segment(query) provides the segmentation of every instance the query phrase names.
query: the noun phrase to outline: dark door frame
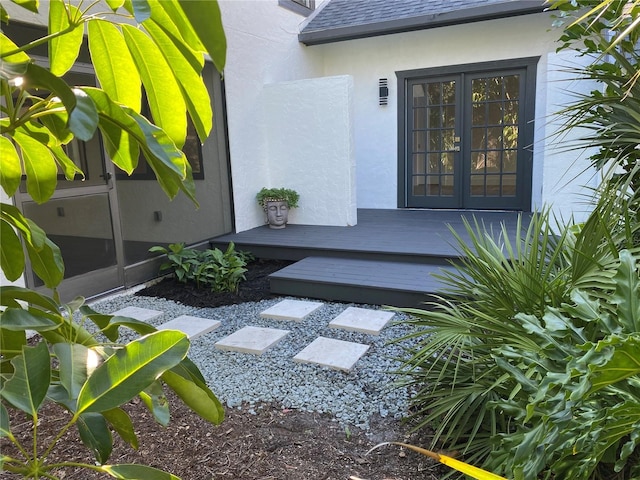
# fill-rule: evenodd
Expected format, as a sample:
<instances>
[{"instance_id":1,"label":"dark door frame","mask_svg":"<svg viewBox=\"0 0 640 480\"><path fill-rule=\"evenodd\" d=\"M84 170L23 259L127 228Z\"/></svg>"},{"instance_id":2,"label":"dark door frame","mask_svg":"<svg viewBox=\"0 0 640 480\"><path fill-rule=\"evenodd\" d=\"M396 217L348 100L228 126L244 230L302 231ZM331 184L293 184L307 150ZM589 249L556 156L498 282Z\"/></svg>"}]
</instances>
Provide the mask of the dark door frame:
<instances>
[{"instance_id":1,"label":"dark door frame","mask_svg":"<svg viewBox=\"0 0 640 480\"><path fill-rule=\"evenodd\" d=\"M533 151L537 65L540 57L526 57L523 58L439 67L401 71L396 72L398 97L398 189L397 202L398 208L408 208L408 197L406 177L408 172L407 157L407 118L409 93L408 88L410 82L421 78L442 77L449 75L493 73L498 70L512 70L517 69L524 70L525 74L524 84L525 92L523 104L523 121L522 144L519 148L519 156L518 160L523 166L522 174L518 181L521 192L519 204L513 206L512 210L531 211L531 191L533 163ZM466 111L467 106L462 104L462 110Z\"/></svg>"}]
</instances>

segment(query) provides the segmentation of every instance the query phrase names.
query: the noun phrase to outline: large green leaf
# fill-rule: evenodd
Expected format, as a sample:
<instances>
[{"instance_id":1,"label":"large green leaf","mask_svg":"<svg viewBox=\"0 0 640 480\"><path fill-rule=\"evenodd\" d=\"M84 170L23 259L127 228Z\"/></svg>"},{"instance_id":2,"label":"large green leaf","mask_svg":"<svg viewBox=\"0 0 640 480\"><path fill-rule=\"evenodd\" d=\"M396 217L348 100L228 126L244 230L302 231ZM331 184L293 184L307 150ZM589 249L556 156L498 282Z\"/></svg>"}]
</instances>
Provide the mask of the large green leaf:
<instances>
[{"instance_id":1,"label":"large green leaf","mask_svg":"<svg viewBox=\"0 0 640 480\"><path fill-rule=\"evenodd\" d=\"M110 22L94 19L88 22L88 37L92 60L100 86L112 99L129 107L135 111L140 113L141 103L141 81L134 63L120 30Z\"/></svg>"},{"instance_id":2,"label":"large green leaf","mask_svg":"<svg viewBox=\"0 0 640 480\"><path fill-rule=\"evenodd\" d=\"M59 312L59 306L57 302L51 298L29 289L23 287L12 285L0 286L0 305L7 306L20 306L14 302L18 300L26 302L32 305L36 305L53 312Z\"/></svg>"},{"instance_id":3,"label":"large green leaf","mask_svg":"<svg viewBox=\"0 0 640 480\"><path fill-rule=\"evenodd\" d=\"M597 351L601 351L604 349L614 349L613 354L610 359L603 365L595 365L591 367L591 388L588 393L588 396L601 389L615 384L625 379L635 375L640 375L640 339L640 334L636 334L627 336L617 336L613 335L597 344Z\"/></svg>"},{"instance_id":4,"label":"large green leaf","mask_svg":"<svg viewBox=\"0 0 640 480\"><path fill-rule=\"evenodd\" d=\"M60 144L67 144L73 139L73 135L67 127L68 117L66 110L62 111L48 111L46 115L39 116L39 120L49 131L53 135L57 138ZM50 107L53 109L57 107L56 102L51 101Z\"/></svg>"},{"instance_id":5,"label":"large green leaf","mask_svg":"<svg viewBox=\"0 0 640 480\"><path fill-rule=\"evenodd\" d=\"M21 152L27 178L26 182L28 194L38 203L44 203L49 199L55 190L57 182L57 167L52 155L48 147L23 130L19 129L14 132L13 138L20 147Z\"/></svg>"},{"instance_id":6,"label":"large green leaf","mask_svg":"<svg viewBox=\"0 0 640 480\"><path fill-rule=\"evenodd\" d=\"M51 72L57 76L62 76L72 67L78 56L83 37L84 30L82 21L69 32L63 35L52 38L49 44L49 58L51 63L50 68ZM81 16L80 10L76 7L61 0L50 0L49 7L49 35L54 34L62 31L70 27L69 16L75 23Z\"/></svg>"},{"instance_id":7,"label":"large green leaf","mask_svg":"<svg viewBox=\"0 0 640 480\"><path fill-rule=\"evenodd\" d=\"M166 383L182 400L187 405L196 413L204 419L214 424L220 424L224 418L224 409L219 401L206 385L199 384L192 379L179 374L174 370L165 372L162 377Z\"/></svg>"},{"instance_id":8,"label":"large green leaf","mask_svg":"<svg viewBox=\"0 0 640 480\"><path fill-rule=\"evenodd\" d=\"M2 328L7 330L18 331L32 330L40 332L41 331L53 330L59 327L60 325L47 316L34 314L30 311L20 308L8 308L0 313L0 317L2 321Z\"/></svg>"},{"instance_id":9,"label":"large green leaf","mask_svg":"<svg viewBox=\"0 0 640 480\"><path fill-rule=\"evenodd\" d=\"M106 421L103 415L99 413L90 412L81 414L78 419L77 425L81 440L93 453L98 463L102 464L106 462L110 457L113 445L113 440Z\"/></svg>"},{"instance_id":10,"label":"large green leaf","mask_svg":"<svg viewBox=\"0 0 640 480\"><path fill-rule=\"evenodd\" d=\"M104 134L103 125L112 125L122 129L138 143L164 191L172 199L181 188L197 205L195 198L195 188L189 165L184 155L164 132L146 119L129 108L115 104L102 90L86 87L85 91L93 98L100 111L101 122L100 127ZM118 165L126 171L126 165L122 166Z\"/></svg>"},{"instance_id":11,"label":"large green leaf","mask_svg":"<svg viewBox=\"0 0 640 480\"><path fill-rule=\"evenodd\" d=\"M15 331L3 328L0 325L0 353L5 360L10 359L22 353L22 349L26 344L26 330L19 330Z\"/></svg>"},{"instance_id":12,"label":"large green leaf","mask_svg":"<svg viewBox=\"0 0 640 480\"><path fill-rule=\"evenodd\" d=\"M223 27L220 9L217 1L203 1L179 0L180 7L186 15L201 41L205 47L218 71L223 72L226 61L226 39Z\"/></svg>"},{"instance_id":13,"label":"large green leaf","mask_svg":"<svg viewBox=\"0 0 640 480\"><path fill-rule=\"evenodd\" d=\"M151 19L159 25L166 31L183 40L192 50L203 53L207 51L206 50L185 14L176 1L150 0L150 4L152 7L152 12Z\"/></svg>"},{"instance_id":14,"label":"large green leaf","mask_svg":"<svg viewBox=\"0 0 640 480\"><path fill-rule=\"evenodd\" d=\"M614 278L615 284L615 291L611 299L611 303L618 305L617 312L618 321L624 326L626 332L640 332L640 278L636 259L629 250L622 250L619 255L620 261L620 265Z\"/></svg>"},{"instance_id":15,"label":"large green leaf","mask_svg":"<svg viewBox=\"0 0 640 480\"><path fill-rule=\"evenodd\" d=\"M42 144L47 146L57 164L61 169L67 180L73 180L77 174L84 177L84 173L67 155L61 146L62 144L61 140L46 126L32 122L28 122L17 131L23 132ZM45 115L44 118L51 116L52 115ZM54 104L51 108L55 108ZM56 116L55 118L61 118Z\"/></svg>"},{"instance_id":16,"label":"large green leaf","mask_svg":"<svg viewBox=\"0 0 640 480\"><path fill-rule=\"evenodd\" d=\"M4 203L0 203L0 217L19 231L25 241L30 244L33 248L40 249L45 247L46 235L44 231L33 222L22 215L22 214L15 206Z\"/></svg>"},{"instance_id":17,"label":"large green leaf","mask_svg":"<svg viewBox=\"0 0 640 480\"><path fill-rule=\"evenodd\" d=\"M91 373L99 364L100 357L97 353L83 345L72 343L57 343L53 345L53 350L59 362L59 379L62 385L68 393L71 399L76 399L82 387Z\"/></svg>"},{"instance_id":18,"label":"large green leaf","mask_svg":"<svg viewBox=\"0 0 640 480\"><path fill-rule=\"evenodd\" d=\"M8 412L4 404L0 403L0 438L5 437L11 437L12 435L10 428L10 420Z\"/></svg>"},{"instance_id":19,"label":"large green leaf","mask_svg":"<svg viewBox=\"0 0 640 480\"><path fill-rule=\"evenodd\" d=\"M44 283L47 288L54 288L60 284L64 277L64 264L59 247L46 237L44 247L40 249L33 248L30 244L26 244L28 254L33 271Z\"/></svg>"},{"instance_id":20,"label":"large green leaf","mask_svg":"<svg viewBox=\"0 0 640 480\"><path fill-rule=\"evenodd\" d=\"M25 266L24 256L21 243L13 228L6 221L0 221L0 237L2 241L0 244L0 265L5 276L10 281L15 281L21 276Z\"/></svg>"},{"instance_id":21,"label":"large green leaf","mask_svg":"<svg viewBox=\"0 0 640 480\"><path fill-rule=\"evenodd\" d=\"M13 2L34 13L38 13L39 4L39 0L12 0Z\"/></svg>"},{"instance_id":22,"label":"large green leaf","mask_svg":"<svg viewBox=\"0 0 640 480\"><path fill-rule=\"evenodd\" d=\"M181 149L185 142L187 125L186 118L186 106L176 80L159 47L143 32L131 26L123 25L122 28L125 41L133 58L145 88L147 99L153 120L156 124L162 128L177 147Z\"/></svg>"},{"instance_id":23,"label":"large green leaf","mask_svg":"<svg viewBox=\"0 0 640 480\"><path fill-rule=\"evenodd\" d=\"M26 70L27 64L30 60L30 57L24 52L20 52L7 56L6 53L18 50L17 45L2 33L0 33L0 56L4 61L0 63L0 72L3 78L9 79L14 78L16 73L21 76ZM22 73L15 72L15 68L16 64L22 64ZM10 71L14 73L10 76L5 75Z\"/></svg>"},{"instance_id":24,"label":"large green leaf","mask_svg":"<svg viewBox=\"0 0 640 480\"><path fill-rule=\"evenodd\" d=\"M164 330L150 334L132 342L120 349L92 373L83 387L79 395L77 412L98 412L115 408L130 400L152 383L165 371L177 365L186 355L190 344L185 333L171 330Z\"/></svg>"},{"instance_id":25,"label":"large green leaf","mask_svg":"<svg viewBox=\"0 0 640 480\"><path fill-rule=\"evenodd\" d=\"M158 26L152 22L146 22L145 27L154 40L159 46L177 80L187 106L188 111L193 121L202 144L206 140L211 129L213 114L208 91L200 75L201 68L194 71L195 60L190 62L187 58L194 57L193 53L185 44L170 36Z\"/></svg>"},{"instance_id":26,"label":"large green leaf","mask_svg":"<svg viewBox=\"0 0 640 480\"><path fill-rule=\"evenodd\" d=\"M95 106L89 97L84 94L82 90L78 89L71 89L65 81L49 72L48 70L33 63L29 63L26 71L24 75L28 85L32 87L42 88L51 92L57 96L62 102L69 115L68 122L68 126L75 136L81 140L86 141L90 140L95 132L98 122L98 116Z\"/></svg>"},{"instance_id":27,"label":"large green leaf","mask_svg":"<svg viewBox=\"0 0 640 480\"><path fill-rule=\"evenodd\" d=\"M128 414L120 408L113 409L102 412L102 413L105 418L122 439L134 449L138 449L138 441L132 421Z\"/></svg>"},{"instance_id":28,"label":"large green leaf","mask_svg":"<svg viewBox=\"0 0 640 480\"><path fill-rule=\"evenodd\" d=\"M46 395L51 377L51 367L49 354L46 343L40 342L36 347L23 347L23 354L15 357L10 361L14 368L14 372L10 379L5 382L0 394L2 398L17 408L31 416L35 416Z\"/></svg>"},{"instance_id":29,"label":"large green leaf","mask_svg":"<svg viewBox=\"0 0 640 480\"><path fill-rule=\"evenodd\" d=\"M22 173L22 169L19 157L14 146L8 138L4 136L0 136L0 184L8 197L12 197L20 184Z\"/></svg>"},{"instance_id":30,"label":"large green leaf","mask_svg":"<svg viewBox=\"0 0 640 480\"><path fill-rule=\"evenodd\" d=\"M106 473L117 479L130 480L180 480L180 478L176 476L160 470L147 466L132 464L123 464L121 465L104 465L99 467L99 471Z\"/></svg>"},{"instance_id":31,"label":"large green leaf","mask_svg":"<svg viewBox=\"0 0 640 480\"><path fill-rule=\"evenodd\" d=\"M156 421L163 426L168 426L170 419L169 403L164 392L160 381L153 382L146 390L140 393L140 397L146 406L153 415Z\"/></svg>"}]
</instances>

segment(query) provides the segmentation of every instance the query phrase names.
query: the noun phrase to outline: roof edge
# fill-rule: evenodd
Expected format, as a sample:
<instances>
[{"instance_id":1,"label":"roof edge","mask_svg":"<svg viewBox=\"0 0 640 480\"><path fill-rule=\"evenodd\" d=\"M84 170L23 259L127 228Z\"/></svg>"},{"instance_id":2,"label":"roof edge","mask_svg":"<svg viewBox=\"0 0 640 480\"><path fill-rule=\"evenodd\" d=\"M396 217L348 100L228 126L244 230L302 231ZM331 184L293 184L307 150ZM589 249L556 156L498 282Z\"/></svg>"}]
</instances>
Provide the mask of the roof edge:
<instances>
[{"instance_id":1,"label":"roof edge","mask_svg":"<svg viewBox=\"0 0 640 480\"><path fill-rule=\"evenodd\" d=\"M301 31L298 36L299 41L308 46L383 35L399 33L474 22L524 15L540 13L546 10L542 0L517 0L431 15L424 15L368 24L314 31Z\"/></svg>"}]
</instances>

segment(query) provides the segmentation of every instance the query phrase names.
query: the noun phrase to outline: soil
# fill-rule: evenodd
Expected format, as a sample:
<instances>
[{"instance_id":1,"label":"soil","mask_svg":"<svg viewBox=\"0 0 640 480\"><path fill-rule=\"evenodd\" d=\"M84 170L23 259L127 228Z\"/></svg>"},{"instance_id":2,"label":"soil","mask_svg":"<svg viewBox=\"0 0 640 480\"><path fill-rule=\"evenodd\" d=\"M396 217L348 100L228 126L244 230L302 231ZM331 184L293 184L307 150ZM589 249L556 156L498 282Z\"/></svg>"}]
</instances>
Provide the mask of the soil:
<instances>
[{"instance_id":1,"label":"soil","mask_svg":"<svg viewBox=\"0 0 640 480\"><path fill-rule=\"evenodd\" d=\"M154 421L146 407L139 401L132 401L124 407L133 420L140 447L135 451L114 434L114 448L108 464L138 463L165 470L185 480L231 479L248 480L436 480L444 474L443 468L424 456L392 445L383 446L367 453L374 446L385 441L398 441L428 446L427 431L412 433L410 425L403 421L386 418L372 418L369 431L343 427L329 415L285 409L276 404L248 405L226 410L225 420L218 427L207 423L182 404L172 393L168 392L172 418L168 427L162 427ZM268 260L256 260L250 264L247 279L236 294L213 294L167 278L137 293L141 295L161 297L197 307L212 307L270 298L267 274L286 266L289 262ZM93 463L95 459L79 440L75 429L70 429L52 452L51 461L78 461ZM61 408L50 402L41 412L38 424L39 445L44 445L58 434L70 415ZM30 437L32 423L23 413L11 411L11 427L16 438L26 442ZM60 479L93 479L112 478L88 470L68 469L55 472ZM18 455L4 438L0 440L3 455ZM6 472L0 472L0 478L17 478Z\"/></svg>"}]
</instances>

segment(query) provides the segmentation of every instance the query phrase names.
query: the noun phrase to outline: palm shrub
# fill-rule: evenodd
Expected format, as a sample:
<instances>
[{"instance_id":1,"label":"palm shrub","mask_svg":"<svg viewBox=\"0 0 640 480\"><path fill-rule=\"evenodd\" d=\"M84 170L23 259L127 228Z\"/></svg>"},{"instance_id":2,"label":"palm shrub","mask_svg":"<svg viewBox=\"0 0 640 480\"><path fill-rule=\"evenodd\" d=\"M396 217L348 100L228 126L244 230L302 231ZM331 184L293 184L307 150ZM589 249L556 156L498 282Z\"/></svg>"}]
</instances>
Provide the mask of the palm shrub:
<instances>
[{"instance_id":1,"label":"palm shrub","mask_svg":"<svg viewBox=\"0 0 640 480\"><path fill-rule=\"evenodd\" d=\"M64 147L75 138L86 142L100 132L110 159L121 171L132 173L142 155L170 199L182 192L196 204L192 171L182 150L189 115L202 142L213 128L210 100L201 75L206 52L221 72L225 62L226 44L217 1L195 2L176 0L107 0L103 2L73 2L49 0L48 34L23 46L0 32L0 185L10 199L22 183L35 203L47 202L56 189L59 172L69 181L84 174L67 155ZM220 402L206 384L201 372L188 358L189 340L182 331L160 331L134 319L100 314L87 307L82 297L62 305L56 289L64 277L64 263L59 249L38 226L11 204L2 203L0 213L1 244L0 265L7 280L15 281L30 267L51 291L50 295L13 285L0 286L0 407L1 469L28 478L55 478L65 475L65 468L85 467L118 478L175 479L173 475L142 465L109 465L114 432L135 449L139 444L131 420L121 406L138 396L162 425L169 421L169 411L164 389L168 387L207 422L220 423L224 414ZM95 463L53 462L52 453L68 429L77 427L81 440L95 456ZM77 60L86 29L91 58L101 88L69 85L63 77ZM54 440L45 446L37 434L44 406L52 401L69 412L69 421ZM25 444L14 436L10 418L10 410L22 410L30 419L32 438ZM35 62L32 53L45 44L49 47L49 63L46 68ZM39 0L13 0L14 6L38 13ZM156 125L140 114L143 87ZM0 20L10 22L5 2L1 2ZM121 335L124 329L138 337L125 343ZM30 330L39 334L28 345L26 332Z\"/></svg>"},{"instance_id":2,"label":"palm shrub","mask_svg":"<svg viewBox=\"0 0 640 480\"><path fill-rule=\"evenodd\" d=\"M442 303L430 305L430 310L402 309L413 316L406 322L415 328L410 337L418 341L405 353L399 381L416 392L411 402L418 427L434 426L433 448L460 449L472 463L484 462L484 468L513 478L534 479L538 476L579 479L597 478L599 472L610 478L618 471L624 479L638 468L636 444L640 441L639 397L640 363L638 356L640 306L639 249L633 246L633 234L639 229L633 208L638 198L620 196L620 190L605 191L585 224L564 227L553 220L548 211L533 214L529 224L510 239L504 228L498 238L480 224L466 226L471 240L468 245L459 240L463 261L453 271L439 275L444 284Z\"/></svg>"}]
</instances>

